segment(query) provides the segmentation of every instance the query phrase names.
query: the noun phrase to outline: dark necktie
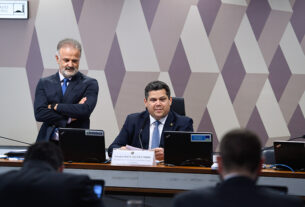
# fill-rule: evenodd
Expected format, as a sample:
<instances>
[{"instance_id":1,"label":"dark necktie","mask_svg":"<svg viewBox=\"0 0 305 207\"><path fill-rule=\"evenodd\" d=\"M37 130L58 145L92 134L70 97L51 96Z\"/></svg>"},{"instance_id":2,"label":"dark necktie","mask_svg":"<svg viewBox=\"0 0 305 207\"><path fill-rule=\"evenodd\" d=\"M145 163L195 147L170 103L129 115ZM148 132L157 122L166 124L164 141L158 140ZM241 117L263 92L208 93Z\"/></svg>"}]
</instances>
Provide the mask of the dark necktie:
<instances>
[{"instance_id":1,"label":"dark necktie","mask_svg":"<svg viewBox=\"0 0 305 207\"><path fill-rule=\"evenodd\" d=\"M152 140L151 149L153 149L159 147L160 141L160 136L158 127L160 123L158 120L154 122L155 127L154 128L152 136Z\"/></svg>"},{"instance_id":2,"label":"dark necktie","mask_svg":"<svg viewBox=\"0 0 305 207\"><path fill-rule=\"evenodd\" d=\"M68 86L69 79L68 78L64 78L63 81L62 88L62 92L64 96L66 90Z\"/></svg>"}]
</instances>

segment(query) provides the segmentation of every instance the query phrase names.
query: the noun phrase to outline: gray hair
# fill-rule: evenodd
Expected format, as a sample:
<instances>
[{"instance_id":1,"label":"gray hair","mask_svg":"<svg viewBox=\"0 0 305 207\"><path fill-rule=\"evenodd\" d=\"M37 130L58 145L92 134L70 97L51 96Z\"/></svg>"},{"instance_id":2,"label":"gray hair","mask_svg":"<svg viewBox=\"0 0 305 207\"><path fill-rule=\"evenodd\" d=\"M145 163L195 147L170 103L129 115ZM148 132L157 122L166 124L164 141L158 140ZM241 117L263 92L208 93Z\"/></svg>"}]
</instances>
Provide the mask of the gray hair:
<instances>
[{"instance_id":1,"label":"gray hair","mask_svg":"<svg viewBox=\"0 0 305 207\"><path fill-rule=\"evenodd\" d=\"M82 50L82 46L81 45L77 40L69 38L65 38L67 39L64 39L60 41L59 42L57 45L57 53L59 53L59 50L63 47L69 45L67 46L71 46L79 50L81 55Z\"/></svg>"}]
</instances>

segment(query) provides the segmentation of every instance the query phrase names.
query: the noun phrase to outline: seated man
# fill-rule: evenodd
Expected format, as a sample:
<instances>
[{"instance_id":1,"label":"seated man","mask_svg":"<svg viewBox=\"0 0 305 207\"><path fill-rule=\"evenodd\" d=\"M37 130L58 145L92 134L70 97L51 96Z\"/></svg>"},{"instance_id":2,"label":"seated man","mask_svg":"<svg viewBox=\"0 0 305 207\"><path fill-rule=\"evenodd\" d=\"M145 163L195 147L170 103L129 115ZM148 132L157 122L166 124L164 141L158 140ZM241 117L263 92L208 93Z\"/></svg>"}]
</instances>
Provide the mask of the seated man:
<instances>
[{"instance_id":1,"label":"seated man","mask_svg":"<svg viewBox=\"0 0 305 207\"><path fill-rule=\"evenodd\" d=\"M11 206L52 207L83 206L90 207L99 207L104 206L100 198L99 200L94 193L88 176L84 175L77 175L62 173L63 169L63 156L60 149L52 142L39 142L29 147L28 151L26 153L23 167L19 170L14 170L1 175L0 176L0 202L1 206Z\"/></svg>"},{"instance_id":2,"label":"seated man","mask_svg":"<svg viewBox=\"0 0 305 207\"><path fill-rule=\"evenodd\" d=\"M172 99L170 95L170 90L167 84L161 81L152 81L145 88L145 94L144 103L147 110L140 113L136 113L128 115L124 124L119 134L114 141L108 148L108 153L111 158L113 148L120 148L125 149L126 144L136 147L146 149L154 149L155 153L156 159L160 160L164 160L164 150L163 148L164 144L163 131L193 131L193 123L192 119L185 116L182 116L170 110Z\"/></svg>"},{"instance_id":3,"label":"seated man","mask_svg":"<svg viewBox=\"0 0 305 207\"><path fill-rule=\"evenodd\" d=\"M218 171L222 182L215 187L212 187L185 192L175 197L173 204L174 207L195 207L199 206L220 207L259 207L268 207L272 206L281 207L299 207L303 206L301 201L296 198L280 194L270 189L259 187L255 184L261 169L263 161L261 157L261 146L260 141L256 134L246 130L233 130L225 135L221 141L220 146L220 155L217 159L218 165Z\"/></svg>"}]
</instances>

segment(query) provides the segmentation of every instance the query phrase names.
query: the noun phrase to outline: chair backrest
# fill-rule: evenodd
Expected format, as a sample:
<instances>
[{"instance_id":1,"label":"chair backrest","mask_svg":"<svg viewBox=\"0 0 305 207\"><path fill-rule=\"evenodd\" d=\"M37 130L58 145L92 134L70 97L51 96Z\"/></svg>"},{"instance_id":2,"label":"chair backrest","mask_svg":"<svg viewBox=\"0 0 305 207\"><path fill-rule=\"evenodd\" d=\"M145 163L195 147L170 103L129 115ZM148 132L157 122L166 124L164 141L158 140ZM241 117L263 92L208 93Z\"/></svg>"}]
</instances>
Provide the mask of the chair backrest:
<instances>
[{"instance_id":1,"label":"chair backrest","mask_svg":"<svg viewBox=\"0 0 305 207\"><path fill-rule=\"evenodd\" d=\"M172 101L171 110L172 110L180 115L181 115L185 116L186 114L185 113L185 109L184 98L180 97L172 97Z\"/></svg>"}]
</instances>

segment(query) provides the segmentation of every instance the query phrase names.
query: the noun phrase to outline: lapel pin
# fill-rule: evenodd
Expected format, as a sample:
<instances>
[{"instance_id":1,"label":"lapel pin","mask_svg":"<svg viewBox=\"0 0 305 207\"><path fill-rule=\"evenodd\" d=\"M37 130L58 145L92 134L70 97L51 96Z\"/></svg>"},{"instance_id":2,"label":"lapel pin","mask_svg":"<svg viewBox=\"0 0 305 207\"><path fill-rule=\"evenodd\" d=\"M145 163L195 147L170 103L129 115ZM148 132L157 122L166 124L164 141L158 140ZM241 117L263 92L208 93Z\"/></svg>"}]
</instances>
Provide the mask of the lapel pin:
<instances>
[{"instance_id":1,"label":"lapel pin","mask_svg":"<svg viewBox=\"0 0 305 207\"><path fill-rule=\"evenodd\" d=\"M171 128L173 125L173 123L170 123Z\"/></svg>"}]
</instances>

